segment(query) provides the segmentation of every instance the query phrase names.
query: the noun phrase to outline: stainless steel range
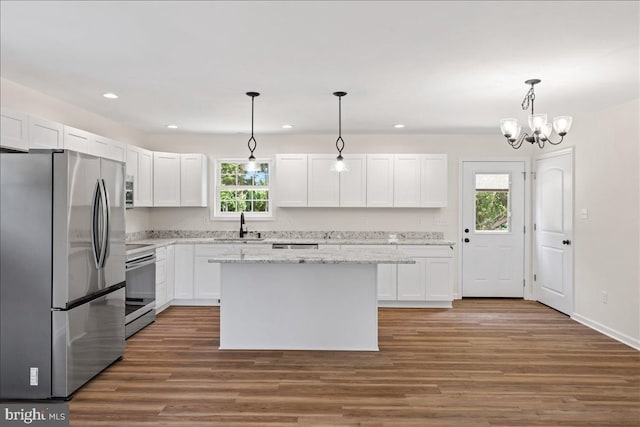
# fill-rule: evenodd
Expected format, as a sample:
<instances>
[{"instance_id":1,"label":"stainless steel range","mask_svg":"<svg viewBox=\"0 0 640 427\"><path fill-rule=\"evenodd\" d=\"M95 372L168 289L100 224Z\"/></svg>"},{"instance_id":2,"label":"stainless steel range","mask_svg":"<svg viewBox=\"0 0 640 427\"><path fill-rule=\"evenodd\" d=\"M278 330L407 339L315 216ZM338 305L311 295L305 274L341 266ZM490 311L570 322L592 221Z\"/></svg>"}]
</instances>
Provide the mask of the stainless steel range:
<instances>
[{"instance_id":1,"label":"stainless steel range","mask_svg":"<svg viewBox=\"0 0 640 427\"><path fill-rule=\"evenodd\" d=\"M128 338L154 321L156 317L155 310L155 261L156 263L155 250L150 245L138 244L127 244L126 271L126 291L125 314L125 337ZM134 249L139 249L149 247L149 249L132 253L128 253Z\"/></svg>"}]
</instances>

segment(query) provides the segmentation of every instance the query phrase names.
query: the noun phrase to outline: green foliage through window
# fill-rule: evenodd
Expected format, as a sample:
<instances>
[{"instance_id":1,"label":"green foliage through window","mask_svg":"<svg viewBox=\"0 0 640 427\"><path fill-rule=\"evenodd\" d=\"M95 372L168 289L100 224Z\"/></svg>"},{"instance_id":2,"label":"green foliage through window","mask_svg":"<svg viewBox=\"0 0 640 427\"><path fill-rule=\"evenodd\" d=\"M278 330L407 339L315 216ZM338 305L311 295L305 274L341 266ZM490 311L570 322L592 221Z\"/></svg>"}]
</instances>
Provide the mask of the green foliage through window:
<instances>
[{"instance_id":1,"label":"green foliage through window","mask_svg":"<svg viewBox=\"0 0 640 427\"><path fill-rule=\"evenodd\" d=\"M494 191L476 190L476 231L509 231L508 216L508 190L498 190Z\"/></svg>"},{"instance_id":2,"label":"green foliage through window","mask_svg":"<svg viewBox=\"0 0 640 427\"><path fill-rule=\"evenodd\" d=\"M268 163L261 163L258 171L246 171L246 165L241 162L220 162L218 195L220 213L239 212L249 212L266 214L270 212L269 187L269 175L270 171Z\"/></svg>"}]
</instances>

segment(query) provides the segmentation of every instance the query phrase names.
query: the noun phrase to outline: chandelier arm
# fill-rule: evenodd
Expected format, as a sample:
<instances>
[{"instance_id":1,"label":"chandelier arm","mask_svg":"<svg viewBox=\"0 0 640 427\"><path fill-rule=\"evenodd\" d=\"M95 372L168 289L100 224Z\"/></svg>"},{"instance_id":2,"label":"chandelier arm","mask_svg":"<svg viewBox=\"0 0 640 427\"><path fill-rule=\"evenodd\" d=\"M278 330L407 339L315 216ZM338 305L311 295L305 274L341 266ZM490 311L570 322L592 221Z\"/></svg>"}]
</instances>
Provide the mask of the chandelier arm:
<instances>
[{"instance_id":1,"label":"chandelier arm","mask_svg":"<svg viewBox=\"0 0 640 427\"><path fill-rule=\"evenodd\" d=\"M547 138L547 142L548 142L553 145L558 145L563 141L564 137L565 136L560 136L560 140L557 142L553 142L548 136Z\"/></svg>"},{"instance_id":2,"label":"chandelier arm","mask_svg":"<svg viewBox=\"0 0 640 427\"><path fill-rule=\"evenodd\" d=\"M510 142L512 141L508 138L506 138L508 143L511 147L515 149L519 149L522 145L525 139L528 135L525 133L524 133L520 135L520 136L516 141Z\"/></svg>"}]
</instances>

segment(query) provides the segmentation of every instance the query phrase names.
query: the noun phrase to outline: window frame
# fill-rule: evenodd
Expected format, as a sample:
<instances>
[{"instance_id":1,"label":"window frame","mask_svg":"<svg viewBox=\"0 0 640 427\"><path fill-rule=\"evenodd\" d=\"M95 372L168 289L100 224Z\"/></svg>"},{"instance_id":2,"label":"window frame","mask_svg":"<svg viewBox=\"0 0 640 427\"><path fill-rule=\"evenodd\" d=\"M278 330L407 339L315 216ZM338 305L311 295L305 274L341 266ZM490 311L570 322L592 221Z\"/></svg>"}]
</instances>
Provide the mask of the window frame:
<instances>
[{"instance_id":1,"label":"window frame","mask_svg":"<svg viewBox=\"0 0 640 427\"><path fill-rule=\"evenodd\" d=\"M244 211L245 218L264 220L274 220L275 216L273 198L273 178L274 174L273 167L274 163L272 159L258 159L258 163L264 163L268 164L269 171L268 180L268 185L264 186L241 185L229 186L223 186L221 182L222 175L220 166L224 163L247 164L246 158L223 158L217 159L213 162L212 184L211 186L213 194L212 195L213 205L210 211L210 220L237 220L241 212L225 212L220 210L220 192L224 190L235 191L262 189L268 191L269 197L267 200L268 212L248 212Z\"/></svg>"}]
</instances>

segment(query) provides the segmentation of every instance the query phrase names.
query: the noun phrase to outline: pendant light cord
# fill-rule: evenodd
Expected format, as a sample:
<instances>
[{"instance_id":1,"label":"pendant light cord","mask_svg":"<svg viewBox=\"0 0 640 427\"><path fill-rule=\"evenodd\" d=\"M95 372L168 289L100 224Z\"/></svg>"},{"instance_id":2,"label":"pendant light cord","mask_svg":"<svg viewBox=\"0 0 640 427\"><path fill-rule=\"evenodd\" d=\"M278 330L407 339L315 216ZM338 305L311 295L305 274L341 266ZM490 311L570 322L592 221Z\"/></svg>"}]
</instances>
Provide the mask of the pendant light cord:
<instances>
[{"instance_id":1,"label":"pendant light cord","mask_svg":"<svg viewBox=\"0 0 640 427\"><path fill-rule=\"evenodd\" d=\"M342 95L338 95L339 101L339 136L336 141L336 147L340 157L342 152L344 148L345 143L341 136L341 99Z\"/></svg>"},{"instance_id":2,"label":"pendant light cord","mask_svg":"<svg viewBox=\"0 0 640 427\"><path fill-rule=\"evenodd\" d=\"M254 104L255 96L251 96L252 101L251 114L251 136L247 144L250 151L251 156L253 156L254 151L257 145L257 143L254 137ZM253 141L253 146L252 144Z\"/></svg>"}]
</instances>

